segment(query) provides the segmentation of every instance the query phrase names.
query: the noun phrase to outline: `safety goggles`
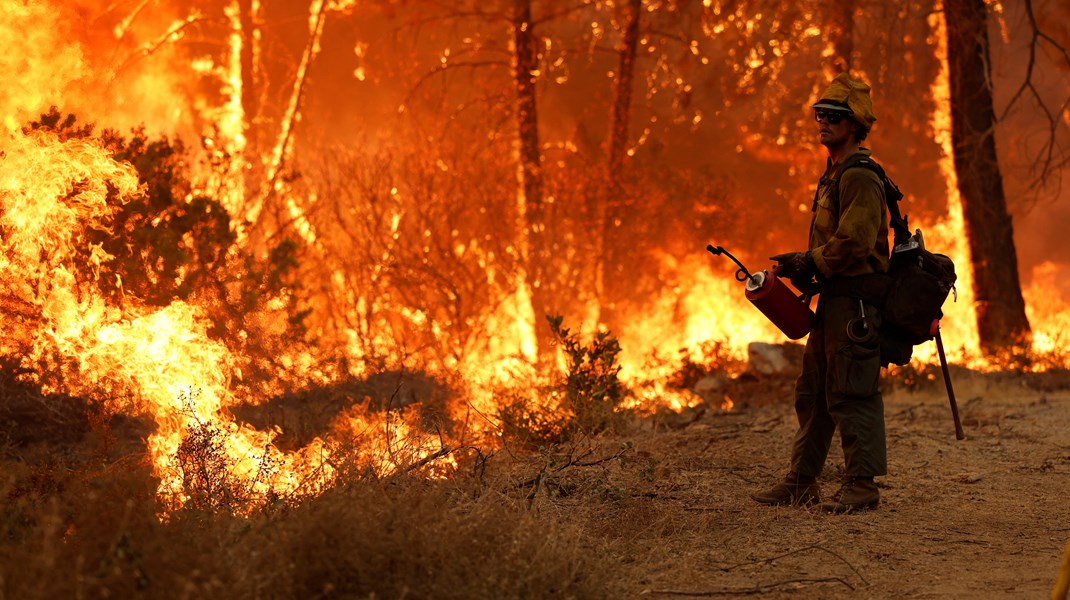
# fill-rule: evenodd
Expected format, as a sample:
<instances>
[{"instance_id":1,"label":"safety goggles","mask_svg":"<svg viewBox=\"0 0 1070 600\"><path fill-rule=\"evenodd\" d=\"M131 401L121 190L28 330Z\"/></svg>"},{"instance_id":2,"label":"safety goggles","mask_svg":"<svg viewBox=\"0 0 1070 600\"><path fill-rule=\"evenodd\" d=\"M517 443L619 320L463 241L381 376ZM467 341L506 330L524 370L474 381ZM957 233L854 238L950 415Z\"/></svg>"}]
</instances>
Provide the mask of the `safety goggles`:
<instances>
[{"instance_id":1,"label":"safety goggles","mask_svg":"<svg viewBox=\"0 0 1070 600\"><path fill-rule=\"evenodd\" d=\"M839 124L842 121L847 117L847 113L840 111L821 109L814 109L814 117L816 121L833 125Z\"/></svg>"}]
</instances>

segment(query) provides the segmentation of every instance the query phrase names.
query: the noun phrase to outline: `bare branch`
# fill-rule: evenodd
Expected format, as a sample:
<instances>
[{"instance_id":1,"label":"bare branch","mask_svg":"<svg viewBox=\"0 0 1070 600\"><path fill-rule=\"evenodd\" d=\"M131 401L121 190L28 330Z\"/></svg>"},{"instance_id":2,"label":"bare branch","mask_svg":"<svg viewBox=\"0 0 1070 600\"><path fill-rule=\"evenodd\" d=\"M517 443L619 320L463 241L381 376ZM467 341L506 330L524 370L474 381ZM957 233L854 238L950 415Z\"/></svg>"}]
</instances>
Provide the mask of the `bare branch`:
<instances>
[{"instance_id":1,"label":"bare branch","mask_svg":"<svg viewBox=\"0 0 1070 600\"><path fill-rule=\"evenodd\" d=\"M1041 30L1036 20L1032 0L1025 0L1024 5L1026 13L1032 32L1029 48L1028 60L1022 82L1000 115L999 120L1005 120L1012 109L1024 98L1033 98L1047 122L1047 138L1038 152L1040 160L1036 178L1031 185L1033 189L1043 186L1058 170L1066 161L1059 162L1055 154L1057 146L1057 134L1060 123L1060 118L1070 104L1070 98L1064 101L1058 110L1052 111L1037 89L1033 80L1037 64L1037 50L1045 42L1056 51L1066 65L1070 68L1070 52L1047 33Z\"/></svg>"},{"instance_id":2,"label":"bare branch","mask_svg":"<svg viewBox=\"0 0 1070 600\"><path fill-rule=\"evenodd\" d=\"M118 26L116 26L116 38L120 41L124 39L133 22L139 17L142 12L150 2L152 0L141 0L140 4L131 12L127 16L123 18Z\"/></svg>"},{"instance_id":3,"label":"bare branch","mask_svg":"<svg viewBox=\"0 0 1070 600\"><path fill-rule=\"evenodd\" d=\"M138 62L154 54L161 48L171 42L176 41L187 28L196 23L217 22L223 21L218 18L205 18L193 12L182 21L175 22L170 29L153 42L144 45L117 68L112 77L116 77L121 73Z\"/></svg>"},{"instance_id":4,"label":"bare branch","mask_svg":"<svg viewBox=\"0 0 1070 600\"><path fill-rule=\"evenodd\" d=\"M424 22L436 21L448 19L463 19L472 18L487 21L498 21L506 24L511 23L511 19L508 14L501 12L474 10L465 11L456 9L453 2L443 2L438 1L430 3L447 12L444 16L430 17L424 20Z\"/></svg>"},{"instance_id":5,"label":"bare branch","mask_svg":"<svg viewBox=\"0 0 1070 600\"><path fill-rule=\"evenodd\" d=\"M409 473L425 466L431 462L448 455L454 451L447 445L442 445L439 450L405 467L400 473Z\"/></svg>"},{"instance_id":6,"label":"bare branch","mask_svg":"<svg viewBox=\"0 0 1070 600\"><path fill-rule=\"evenodd\" d=\"M483 67L510 67L508 61L499 61L488 60L484 61L450 62L441 63L435 68L423 74L410 89L401 104L407 106L415 93L429 80L433 77L452 69L463 68L473 69Z\"/></svg>"},{"instance_id":7,"label":"bare branch","mask_svg":"<svg viewBox=\"0 0 1070 600\"><path fill-rule=\"evenodd\" d=\"M743 566L747 566L757 564L769 563L782 558L810 550L820 550L829 554L838 559L850 568L866 585L870 584L856 567L840 555L816 543L774 556L758 560L743 562L719 568L723 571L727 572Z\"/></svg>"}]
</instances>

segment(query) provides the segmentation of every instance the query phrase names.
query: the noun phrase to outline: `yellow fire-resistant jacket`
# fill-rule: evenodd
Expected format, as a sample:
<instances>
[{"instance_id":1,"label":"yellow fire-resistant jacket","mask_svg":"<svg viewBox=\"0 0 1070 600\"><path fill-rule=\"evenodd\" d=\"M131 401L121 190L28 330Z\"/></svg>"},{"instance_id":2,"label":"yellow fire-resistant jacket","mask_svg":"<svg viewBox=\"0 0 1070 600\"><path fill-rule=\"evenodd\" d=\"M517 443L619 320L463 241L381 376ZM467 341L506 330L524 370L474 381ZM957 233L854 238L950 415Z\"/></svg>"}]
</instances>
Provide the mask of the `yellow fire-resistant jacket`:
<instances>
[{"instance_id":1,"label":"yellow fire-resistant jacket","mask_svg":"<svg viewBox=\"0 0 1070 600\"><path fill-rule=\"evenodd\" d=\"M835 180L838 167L850 157L845 157L833 165L830 159L819 183L813 209L814 214L810 229L809 248L817 267L825 278L837 275L849 276L888 271L889 262L889 216L882 180L872 169L859 167L846 169L837 184ZM869 156L870 150L862 148L859 153ZM838 190L838 198L833 196L833 190Z\"/></svg>"}]
</instances>

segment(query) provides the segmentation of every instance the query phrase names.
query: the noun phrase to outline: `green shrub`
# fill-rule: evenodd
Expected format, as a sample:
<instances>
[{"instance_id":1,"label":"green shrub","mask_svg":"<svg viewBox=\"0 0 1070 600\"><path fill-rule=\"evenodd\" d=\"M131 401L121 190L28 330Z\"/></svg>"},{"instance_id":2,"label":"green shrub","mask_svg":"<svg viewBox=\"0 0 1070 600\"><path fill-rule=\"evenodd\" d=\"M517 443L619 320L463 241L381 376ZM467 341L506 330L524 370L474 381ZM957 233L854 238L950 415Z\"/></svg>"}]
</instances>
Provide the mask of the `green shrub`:
<instances>
[{"instance_id":1,"label":"green shrub","mask_svg":"<svg viewBox=\"0 0 1070 600\"><path fill-rule=\"evenodd\" d=\"M626 391L618 376L620 369L617 358L621 350L619 343L609 332L598 332L590 342L584 343L579 335L562 326L562 316L547 316L552 332L565 355L566 369L562 378L549 385L503 390L496 394L499 408L496 414L504 437L521 448L528 450L564 442L579 434L593 435L605 430L618 428L623 419L618 409L626 396Z\"/></svg>"},{"instance_id":2,"label":"green shrub","mask_svg":"<svg viewBox=\"0 0 1070 600\"><path fill-rule=\"evenodd\" d=\"M558 315L547 317L552 331L565 354L567 364L565 378L562 387L562 406L572 414L571 428L588 433L595 433L611 427L620 420L616 410L625 396L625 390L618 377L620 369L617 358L621 350L618 340L607 331L597 333L589 343L584 344L578 336L562 325L563 317Z\"/></svg>"}]
</instances>

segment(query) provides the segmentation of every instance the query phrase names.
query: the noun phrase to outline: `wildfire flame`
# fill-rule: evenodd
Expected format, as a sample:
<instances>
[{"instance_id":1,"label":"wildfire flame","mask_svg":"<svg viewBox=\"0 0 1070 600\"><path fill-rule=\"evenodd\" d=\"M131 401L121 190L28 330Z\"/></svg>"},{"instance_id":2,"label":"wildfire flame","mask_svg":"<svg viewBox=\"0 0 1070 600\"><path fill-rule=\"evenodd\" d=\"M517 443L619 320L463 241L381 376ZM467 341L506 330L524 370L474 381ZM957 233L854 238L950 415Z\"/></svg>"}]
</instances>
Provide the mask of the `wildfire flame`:
<instances>
[{"instance_id":1,"label":"wildfire flame","mask_svg":"<svg viewBox=\"0 0 1070 600\"><path fill-rule=\"evenodd\" d=\"M137 38L131 16L115 25L114 42L137 49L134 60L104 66L81 43L56 43L74 28L72 13L46 3L0 2L0 40L21 40L19 48L0 58L0 71L9 73L9 98L2 103L4 130L0 140L0 295L9 329L0 341L0 354L19 357L47 391L82 395L113 411L150 414L157 426L147 442L162 497L175 509L197 492L185 461L195 442L210 445L227 460L227 479L251 497L294 496L319 493L347 466L360 465L384 476L439 457L434 473L445 474L457 464L444 454L445 444L404 411L375 411L347 407L332 421L330 432L291 452L276 446L277 430L258 430L233 418L234 406L264 401L238 391L242 361L234 346L210 335L210 321L195 299L152 308L130 297L117 306L101 290L122 290L123 282L102 280L99 267L112 258L85 235L88 230L108 231L116 204L140 193L138 174L130 164L118 161L97 138L62 138L53 132L21 130L34 107L63 104L111 119L119 126L140 122L160 131L189 131L200 121L206 148L223 166L200 174L199 188L217 190L238 231L238 244L254 242L245 225L256 221L270 195L279 195L283 214L313 256L323 251L322 234L309 219L317 201L315 191L302 196L283 183L283 165L293 152L292 131L301 118L301 88L295 84L282 115L283 127L265 157L249 157L242 77L243 44L256 44L253 61L259 60L259 34L245 39L238 1L226 4L227 50L217 59L180 57L166 46L199 20L196 14L173 17L161 39ZM685 258L662 252L652 267L678 281L622 320L628 324L615 333L622 345L620 378L628 384L650 383L624 407L683 409L703 400L695 394L666 386L682 350L696 364L717 359L703 354L704 344L713 341L742 363L752 341L783 342L785 337L745 299L742 284L702 251L707 240L696 240L695 252ZM482 263L487 253L458 241L456 254L472 256L490 280L516 279L483 325L496 336L478 352L441 361L468 382L466 409L493 416L501 401L492 390L509 382L538 380L531 289L521 274L497 273ZM922 229L930 247L952 256L959 276L956 301L946 303L943 327L951 360L974 369L994 369L979 352L969 260L951 150L946 64L932 85L939 108L932 116L931 133L944 151L941 166L947 187L947 215L939 221L911 223ZM1033 351L1051 354L1061 346L1070 324L1070 309L1049 291L1066 266L1048 261L1034 267L1031 286L1023 290L1034 330ZM346 325L342 347L353 367L316 371L325 358L307 349L284 350L278 361L294 370L293 378L318 383L366 372L362 362L372 354L392 352L394 339L366 339L357 325ZM197 95L180 108L158 91L174 88L175 67L185 61L183 72L215 78L224 92L213 101ZM327 14L353 6L316 0L309 6L309 42L297 73L302 79L319 51ZM358 314L390 302L348 289L339 277L323 286ZM946 63L942 14L933 12L931 40L940 64ZM428 323L428 314L405 307L390 312L400 325ZM119 90L109 103L88 92L104 81ZM404 212L399 208L385 225L396 240ZM916 360L935 361L935 346L916 348ZM267 173L265 187L247 186L249 173ZM130 108L151 97L133 117ZM584 322L584 331L596 331L597 323ZM726 396L721 409L731 410L733 401Z\"/></svg>"}]
</instances>

